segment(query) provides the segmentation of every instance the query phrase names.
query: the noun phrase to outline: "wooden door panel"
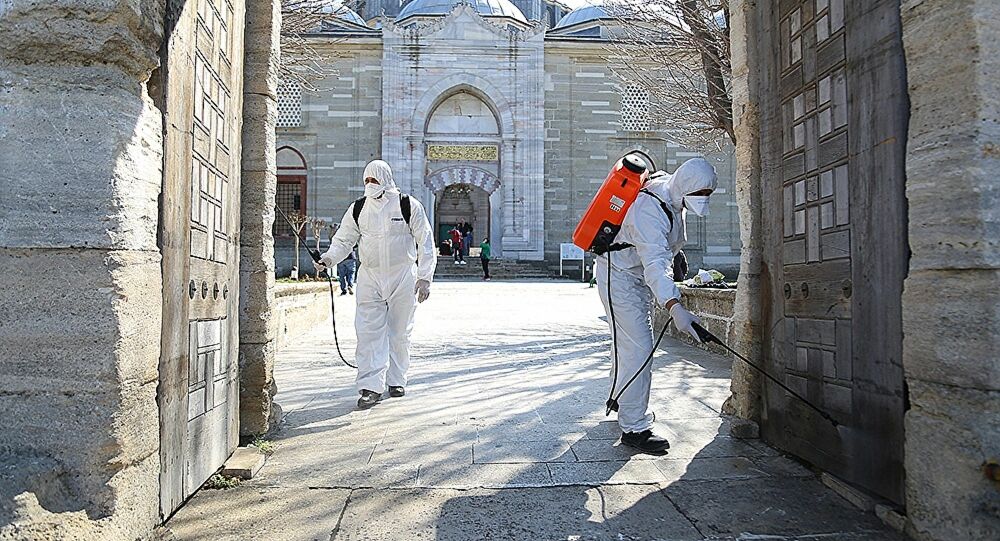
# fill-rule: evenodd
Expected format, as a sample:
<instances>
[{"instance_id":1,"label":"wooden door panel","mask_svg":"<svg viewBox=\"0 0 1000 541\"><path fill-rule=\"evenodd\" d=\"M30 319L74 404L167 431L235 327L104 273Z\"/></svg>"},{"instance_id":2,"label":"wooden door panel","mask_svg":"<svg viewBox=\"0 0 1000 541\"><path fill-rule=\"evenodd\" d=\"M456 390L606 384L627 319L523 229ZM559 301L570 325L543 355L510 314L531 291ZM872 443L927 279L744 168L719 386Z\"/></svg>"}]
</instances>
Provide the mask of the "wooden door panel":
<instances>
[{"instance_id":1,"label":"wooden door panel","mask_svg":"<svg viewBox=\"0 0 1000 541\"><path fill-rule=\"evenodd\" d=\"M237 237L239 152L242 106L242 69L243 3L226 0L171 1L168 6L170 34L165 65L166 140L161 231L164 278L164 310L159 401L161 413L161 512L167 517L225 462L238 441L237 366L237 328L238 254Z\"/></svg>"},{"instance_id":2,"label":"wooden door panel","mask_svg":"<svg viewBox=\"0 0 1000 541\"><path fill-rule=\"evenodd\" d=\"M771 77L762 91L762 153L764 169L764 200L774 209L765 217L768 228L765 259L770 285L766 310L774 332L765 338L770 367L785 383L844 424L839 431L818 417L813 411L775 386L767 385L763 432L769 440L841 477L898 502L902 501L902 463L903 375L898 360L902 342L900 296L905 270L905 208L902 151L905 141L907 108L898 0L766 0L758 9L765 44L761 68Z\"/></svg>"}]
</instances>

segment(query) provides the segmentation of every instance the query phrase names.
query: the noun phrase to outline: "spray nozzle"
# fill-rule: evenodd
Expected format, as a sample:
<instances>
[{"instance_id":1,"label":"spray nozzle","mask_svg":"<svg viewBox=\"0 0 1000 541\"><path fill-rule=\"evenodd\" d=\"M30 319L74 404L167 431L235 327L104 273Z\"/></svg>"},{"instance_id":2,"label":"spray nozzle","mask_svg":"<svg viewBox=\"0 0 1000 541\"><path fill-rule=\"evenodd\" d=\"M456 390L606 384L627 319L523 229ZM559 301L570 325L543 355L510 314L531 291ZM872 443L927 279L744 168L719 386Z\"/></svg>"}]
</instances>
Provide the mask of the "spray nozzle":
<instances>
[{"instance_id":1,"label":"spray nozzle","mask_svg":"<svg viewBox=\"0 0 1000 541\"><path fill-rule=\"evenodd\" d=\"M607 408L606 412L606 416L609 416L612 411L619 412L619 406L617 400L611 398L606 403Z\"/></svg>"},{"instance_id":2,"label":"spray nozzle","mask_svg":"<svg viewBox=\"0 0 1000 541\"><path fill-rule=\"evenodd\" d=\"M696 332L700 340L705 343L713 343L711 342L721 343L717 337L698 323L694 322L692 326Z\"/></svg>"}]
</instances>

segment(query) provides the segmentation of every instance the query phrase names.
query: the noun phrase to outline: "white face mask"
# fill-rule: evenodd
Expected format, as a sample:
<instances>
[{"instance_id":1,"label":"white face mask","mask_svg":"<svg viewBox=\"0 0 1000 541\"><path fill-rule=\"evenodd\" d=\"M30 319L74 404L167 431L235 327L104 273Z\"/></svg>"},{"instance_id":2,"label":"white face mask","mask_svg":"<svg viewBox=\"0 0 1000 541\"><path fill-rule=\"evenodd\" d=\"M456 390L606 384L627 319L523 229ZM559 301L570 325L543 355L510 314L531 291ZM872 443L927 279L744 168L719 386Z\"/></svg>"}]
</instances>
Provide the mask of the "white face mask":
<instances>
[{"instance_id":1,"label":"white face mask","mask_svg":"<svg viewBox=\"0 0 1000 541\"><path fill-rule=\"evenodd\" d=\"M707 216L709 212L709 196L699 196L687 195L683 197L685 207L698 216Z\"/></svg>"},{"instance_id":2,"label":"white face mask","mask_svg":"<svg viewBox=\"0 0 1000 541\"><path fill-rule=\"evenodd\" d=\"M385 189L381 184L369 183L365 185L365 196L371 198L376 198L381 196Z\"/></svg>"}]
</instances>

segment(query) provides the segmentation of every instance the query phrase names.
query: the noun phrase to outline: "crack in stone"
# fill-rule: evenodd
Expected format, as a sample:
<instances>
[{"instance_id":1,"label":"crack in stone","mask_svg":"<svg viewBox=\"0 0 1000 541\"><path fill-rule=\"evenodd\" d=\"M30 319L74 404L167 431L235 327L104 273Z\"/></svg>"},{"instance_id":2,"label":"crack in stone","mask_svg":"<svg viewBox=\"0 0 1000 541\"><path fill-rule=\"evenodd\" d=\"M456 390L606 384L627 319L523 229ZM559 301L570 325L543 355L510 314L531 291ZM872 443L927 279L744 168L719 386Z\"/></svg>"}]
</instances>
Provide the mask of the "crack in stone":
<instances>
[{"instance_id":1,"label":"crack in stone","mask_svg":"<svg viewBox=\"0 0 1000 541\"><path fill-rule=\"evenodd\" d=\"M329 536L330 541L335 541L335 539L339 533L342 523L344 517L347 509L351 501L355 489L351 489L346 499L340 515L335 526L331 532L330 537Z\"/></svg>"}]
</instances>

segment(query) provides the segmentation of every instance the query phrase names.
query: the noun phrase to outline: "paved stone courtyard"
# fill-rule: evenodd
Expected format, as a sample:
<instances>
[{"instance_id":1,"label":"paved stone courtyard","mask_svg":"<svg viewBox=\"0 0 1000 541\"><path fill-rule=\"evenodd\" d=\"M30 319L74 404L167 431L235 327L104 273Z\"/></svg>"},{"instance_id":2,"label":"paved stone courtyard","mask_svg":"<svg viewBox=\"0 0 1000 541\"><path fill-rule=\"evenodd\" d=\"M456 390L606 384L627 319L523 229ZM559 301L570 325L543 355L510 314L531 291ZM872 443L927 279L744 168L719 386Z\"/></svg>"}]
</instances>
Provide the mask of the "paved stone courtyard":
<instances>
[{"instance_id":1,"label":"paved stone courtyard","mask_svg":"<svg viewBox=\"0 0 1000 541\"><path fill-rule=\"evenodd\" d=\"M653 399L658 429L672 441L671 451L661 458L633 454L619 445L616 424L604 415L607 386L609 335L596 292L583 284L564 282L437 282L430 300L418 309L407 397L387 400L367 412L355 411L354 371L338 363L329 326L321 326L279 353L275 371L285 418L274 451L258 477L232 490L202 490L166 524L171 534L180 540L265 539L298 540L591 540L699 540L704 539L899 540L873 516L859 511L820 483L811 471L758 441L732 440L719 410L729 391L729 361L670 339L654 364ZM353 357L353 297L338 297L338 319L344 352Z\"/></svg>"}]
</instances>

